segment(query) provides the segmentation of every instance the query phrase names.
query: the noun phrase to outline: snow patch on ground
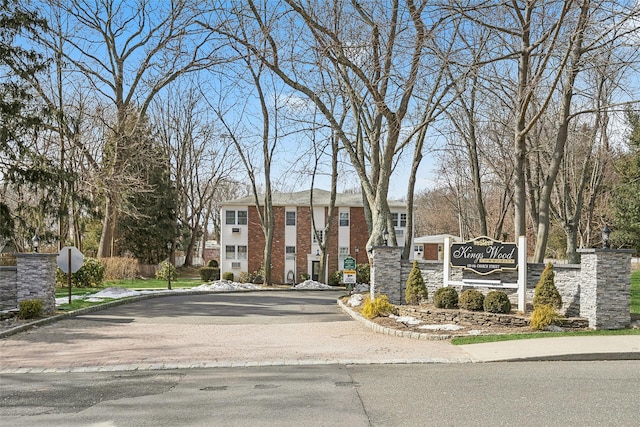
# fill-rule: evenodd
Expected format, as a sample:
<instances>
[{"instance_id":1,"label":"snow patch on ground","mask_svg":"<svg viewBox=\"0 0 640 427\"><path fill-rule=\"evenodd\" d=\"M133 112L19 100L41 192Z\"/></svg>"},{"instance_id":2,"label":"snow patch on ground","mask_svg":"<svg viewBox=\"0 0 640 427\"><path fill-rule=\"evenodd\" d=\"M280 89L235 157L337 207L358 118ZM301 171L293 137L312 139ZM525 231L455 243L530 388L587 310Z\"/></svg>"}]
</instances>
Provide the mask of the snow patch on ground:
<instances>
[{"instance_id":1,"label":"snow patch on ground","mask_svg":"<svg viewBox=\"0 0 640 427\"><path fill-rule=\"evenodd\" d=\"M355 294L351 296L347 302L348 307L356 307L361 305L365 297L361 294Z\"/></svg>"},{"instance_id":2,"label":"snow patch on ground","mask_svg":"<svg viewBox=\"0 0 640 427\"><path fill-rule=\"evenodd\" d=\"M354 291L357 292L368 292L370 291L370 287L369 284L359 283L357 283L354 288Z\"/></svg>"},{"instance_id":3,"label":"snow patch on ground","mask_svg":"<svg viewBox=\"0 0 640 427\"><path fill-rule=\"evenodd\" d=\"M254 284L248 283L241 283L224 280L220 280L214 282L203 284L193 288L190 290L201 291L228 292L232 291L243 290L254 290L263 289L259 286Z\"/></svg>"},{"instance_id":4,"label":"snow patch on ground","mask_svg":"<svg viewBox=\"0 0 640 427\"><path fill-rule=\"evenodd\" d=\"M334 288L330 286L316 281L310 280L305 280L305 281L294 286L294 289L307 290L323 290L334 289Z\"/></svg>"},{"instance_id":5,"label":"snow patch on ground","mask_svg":"<svg viewBox=\"0 0 640 427\"><path fill-rule=\"evenodd\" d=\"M401 323L409 325L419 325L422 321L410 316L397 316L392 314L389 317L396 320L399 323Z\"/></svg>"}]
</instances>

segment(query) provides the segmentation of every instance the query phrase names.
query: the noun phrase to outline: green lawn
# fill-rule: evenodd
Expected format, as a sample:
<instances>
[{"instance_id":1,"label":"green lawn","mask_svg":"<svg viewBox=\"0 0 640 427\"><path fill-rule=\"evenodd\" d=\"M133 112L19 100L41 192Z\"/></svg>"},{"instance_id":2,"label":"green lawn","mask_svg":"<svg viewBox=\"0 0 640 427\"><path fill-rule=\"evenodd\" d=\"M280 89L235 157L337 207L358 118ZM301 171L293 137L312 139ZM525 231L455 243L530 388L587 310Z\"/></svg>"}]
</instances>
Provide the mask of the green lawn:
<instances>
[{"instance_id":1,"label":"green lawn","mask_svg":"<svg viewBox=\"0 0 640 427\"><path fill-rule=\"evenodd\" d=\"M515 340L541 338L575 336L593 336L616 335L640 335L640 329L623 329L621 330L599 330L579 331L557 332L536 332L517 334L489 335L485 335L458 337L452 339L452 344L457 345L484 343Z\"/></svg>"},{"instance_id":2,"label":"green lawn","mask_svg":"<svg viewBox=\"0 0 640 427\"><path fill-rule=\"evenodd\" d=\"M458 337L452 339L452 344L458 345L493 342L513 340L538 338L542 338L566 336L605 335L640 335L640 329L627 329L623 330L603 330L585 331L563 332L537 332L518 334L490 335L481 336ZM640 315L640 269L631 274L631 306L630 310L632 315Z\"/></svg>"}]
</instances>

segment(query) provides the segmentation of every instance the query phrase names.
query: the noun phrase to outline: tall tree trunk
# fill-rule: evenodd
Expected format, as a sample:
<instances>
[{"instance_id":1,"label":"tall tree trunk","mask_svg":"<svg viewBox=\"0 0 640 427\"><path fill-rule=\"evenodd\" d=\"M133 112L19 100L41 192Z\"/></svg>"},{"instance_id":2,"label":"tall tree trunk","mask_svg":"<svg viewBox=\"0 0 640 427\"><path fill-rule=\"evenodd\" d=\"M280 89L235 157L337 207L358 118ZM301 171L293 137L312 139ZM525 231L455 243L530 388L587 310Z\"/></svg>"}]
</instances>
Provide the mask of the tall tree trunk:
<instances>
[{"instance_id":1,"label":"tall tree trunk","mask_svg":"<svg viewBox=\"0 0 640 427\"><path fill-rule=\"evenodd\" d=\"M586 26L590 2L586 0L582 4L580 17L572 37L571 47L567 51L567 55L571 55L571 62L567 72L567 80L563 88L562 103L558 119L559 125L550 163L540 195L538 212L539 218L533 263L543 263L549 234L551 207L551 195L557 175L564 157L566 143L568 136L568 127L571 119L570 114L575 81L580 69L580 61L582 54L582 43L584 31Z\"/></svg>"},{"instance_id":2,"label":"tall tree trunk","mask_svg":"<svg viewBox=\"0 0 640 427\"><path fill-rule=\"evenodd\" d=\"M118 197L110 191L107 191L106 197L105 214L103 221L102 233L101 236L97 256L98 258L107 257L113 257L113 246L115 235L115 227L116 229L118 210L117 211L118 201Z\"/></svg>"}]
</instances>

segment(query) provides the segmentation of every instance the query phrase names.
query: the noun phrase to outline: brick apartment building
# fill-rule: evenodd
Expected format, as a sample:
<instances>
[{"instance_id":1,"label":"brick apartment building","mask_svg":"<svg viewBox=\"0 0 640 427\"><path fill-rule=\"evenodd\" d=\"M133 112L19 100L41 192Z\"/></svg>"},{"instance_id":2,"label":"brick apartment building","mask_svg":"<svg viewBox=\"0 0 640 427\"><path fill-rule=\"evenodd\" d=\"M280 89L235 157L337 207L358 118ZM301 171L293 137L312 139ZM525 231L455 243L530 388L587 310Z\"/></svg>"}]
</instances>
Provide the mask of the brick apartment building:
<instances>
[{"instance_id":1,"label":"brick apartment building","mask_svg":"<svg viewBox=\"0 0 640 427\"><path fill-rule=\"evenodd\" d=\"M273 193L274 220L274 234L272 250L272 283L285 283L300 282L302 274L308 274L313 280L319 277L320 252L318 243L313 232L311 211L309 202L310 190L292 193ZM259 271L262 262L265 240L252 196L225 202L221 208L220 255L220 272L234 272L234 278L238 279L240 273ZM361 194L337 194L335 206L335 218L330 232L327 265L327 273L331 274L341 268L344 258L349 255L355 258L357 263L368 263L365 247L369 236L365 218ZM330 191L315 189L313 207L316 228L323 230L328 219ZM406 232L406 206L405 202L389 201L398 244L403 246Z\"/></svg>"}]
</instances>

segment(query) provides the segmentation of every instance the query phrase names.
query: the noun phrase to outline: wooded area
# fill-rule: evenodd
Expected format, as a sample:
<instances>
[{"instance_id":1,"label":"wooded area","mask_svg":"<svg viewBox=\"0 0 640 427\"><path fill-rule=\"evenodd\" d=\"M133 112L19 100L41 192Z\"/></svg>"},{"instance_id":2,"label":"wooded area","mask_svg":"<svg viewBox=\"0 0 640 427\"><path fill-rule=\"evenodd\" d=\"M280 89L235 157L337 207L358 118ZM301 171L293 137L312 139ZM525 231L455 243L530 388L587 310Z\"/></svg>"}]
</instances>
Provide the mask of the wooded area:
<instances>
[{"instance_id":1,"label":"wooded area","mask_svg":"<svg viewBox=\"0 0 640 427\"><path fill-rule=\"evenodd\" d=\"M206 239L217 238L220 202L253 193L267 245L263 265L268 279L273 228L272 192L324 185L332 191L362 191L370 234L368 247L383 244L383 231L393 229L387 199L407 200L407 235L450 233L466 238L482 235L512 241L522 234L529 238L533 260L541 263L546 256L577 262L576 248L601 245L600 229L610 225L612 245L640 249L640 6L636 0L511 0L503 2L390 0L342 1L265 0L226 1L0 0L0 238L21 250L29 249L34 234L53 248L70 243L97 257L131 256L153 264L184 250L188 266ZM391 180L399 175L405 184L401 195L391 189ZM436 168L428 186L423 185L426 167ZM409 238L403 256L413 251Z\"/></svg>"}]
</instances>

